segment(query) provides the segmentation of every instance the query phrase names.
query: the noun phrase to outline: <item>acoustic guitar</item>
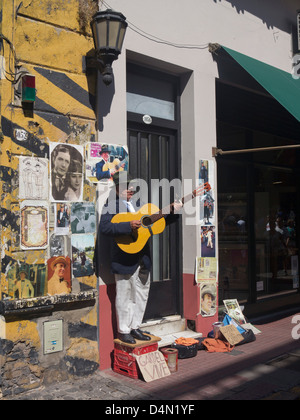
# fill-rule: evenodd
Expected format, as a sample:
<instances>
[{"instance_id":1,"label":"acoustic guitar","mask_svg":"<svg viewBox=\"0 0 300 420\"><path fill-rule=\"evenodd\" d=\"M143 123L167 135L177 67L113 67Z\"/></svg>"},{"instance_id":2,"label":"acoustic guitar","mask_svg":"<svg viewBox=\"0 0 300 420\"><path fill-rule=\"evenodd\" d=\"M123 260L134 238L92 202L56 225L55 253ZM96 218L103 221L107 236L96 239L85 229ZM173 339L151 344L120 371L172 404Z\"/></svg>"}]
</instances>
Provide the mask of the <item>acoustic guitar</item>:
<instances>
[{"instance_id":1,"label":"acoustic guitar","mask_svg":"<svg viewBox=\"0 0 300 420\"><path fill-rule=\"evenodd\" d=\"M126 158L122 161L121 161L117 158L112 162L106 162L103 167L103 171L114 170L112 171L119 172L124 171L124 169L123 165L125 165L128 160L128 158Z\"/></svg>"},{"instance_id":2,"label":"acoustic guitar","mask_svg":"<svg viewBox=\"0 0 300 420\"><path fill-rule=\"evenodd\" d=\"M111 221L112 223L129 222L136 220L141 220L141 227L139 228L130 235L123 235L115 238L117 244L121 250L129 254L134 254L140 252L144 247L151 236L162 233L166 226L165 218L172 210L174 203L161 210L155 204L148 203L141 207L139 211L135 213L119 213L114 216ZM200 186L187 196L181 199L182 204L183 204L198 196L200 196L211 190L211 186L207 183Z\"/></svg>"}]
</instances>

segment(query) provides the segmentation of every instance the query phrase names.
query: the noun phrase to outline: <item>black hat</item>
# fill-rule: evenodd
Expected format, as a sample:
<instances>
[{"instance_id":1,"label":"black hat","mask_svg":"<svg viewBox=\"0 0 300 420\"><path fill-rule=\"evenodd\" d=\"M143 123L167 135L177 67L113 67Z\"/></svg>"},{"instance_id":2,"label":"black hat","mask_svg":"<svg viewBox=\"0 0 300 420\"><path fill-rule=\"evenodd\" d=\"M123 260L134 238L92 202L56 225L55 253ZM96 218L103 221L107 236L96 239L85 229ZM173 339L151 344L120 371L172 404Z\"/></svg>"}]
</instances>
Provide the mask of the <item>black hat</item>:
<instances>
[{"instance_id":1,"label":"black hat","mask_svg":"<svg viewBox=\"0 0 300 420\"><path fill-rule=\"evenodd\" d=\"M100 154L105 153L111 153L110 147L106 144L103 144L101 148Z\"/></svg>"}]
</instances>

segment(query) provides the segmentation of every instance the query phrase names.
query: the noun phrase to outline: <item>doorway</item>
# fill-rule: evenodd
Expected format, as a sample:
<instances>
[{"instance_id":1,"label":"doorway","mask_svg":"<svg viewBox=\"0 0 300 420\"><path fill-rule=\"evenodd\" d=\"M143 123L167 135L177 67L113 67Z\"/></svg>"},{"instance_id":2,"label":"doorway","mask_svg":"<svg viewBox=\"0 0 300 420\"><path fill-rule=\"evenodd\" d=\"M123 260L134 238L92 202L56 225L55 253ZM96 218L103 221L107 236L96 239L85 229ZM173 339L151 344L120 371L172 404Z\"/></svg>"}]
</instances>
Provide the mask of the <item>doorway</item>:
<instances>
[{"instance_id":1,"label":"doorway","mask_svg":"<svg viewBox=\"0 0 300 420\"><path fill-rule=\"evenodd\" d=\"M127 68L127 140L129 156L129 172L132 177L146 181L148 187L146 192L140 191L143 203L151 203L161 209L172 203L176 199L174 189L168 189L168 198L165 193L165 182L169 185L172 181L181 179L181 165L179 129L180 112L179 107L179 88L180 82L177 77L165 73L128 63ZM157 319L172 315L182 314L182 255L181 222L178 221L167 226L162 234L152 236L150 243L152 257L151 288L144 320Z\"/></svg>"},{"instance_id":2,"label":"doorway","mask_svg":"<svg viewBox=\"0 0 300 420\"><path fill-rule=\"evenodd\" d=\"M145 180L149 189L145 192L139 192L142 197L142 202L147 203L151 203L162 209L166 206L163 183L158 182L166 179L169 183L174 179L178 179L178 175L176 139L175 135L152 131L138 130L132 126L128 129L128 145L130 160L129 173L135 178ZM162 234L152 236L150 243L152 258L152 265L150 294L144 320L155 319L180 313L180 288L181 254L180 223L177 222L167 226ZM174 190L170 190L170 203L174 201Z\"/></svg>"}]
</instances>

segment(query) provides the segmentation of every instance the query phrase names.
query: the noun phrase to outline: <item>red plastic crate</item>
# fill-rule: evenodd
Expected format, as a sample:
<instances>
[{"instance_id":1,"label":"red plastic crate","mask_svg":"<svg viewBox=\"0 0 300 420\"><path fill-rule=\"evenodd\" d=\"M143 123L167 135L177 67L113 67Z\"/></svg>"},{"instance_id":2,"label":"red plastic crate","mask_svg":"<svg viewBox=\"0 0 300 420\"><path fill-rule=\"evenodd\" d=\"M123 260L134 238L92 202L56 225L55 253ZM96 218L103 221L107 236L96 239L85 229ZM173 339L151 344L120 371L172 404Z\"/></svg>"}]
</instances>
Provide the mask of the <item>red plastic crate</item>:
<instances>
[{"instance_id":1,"label":"red plastic crate","mask_svg":"<svg viewBox=\"0 0 300 420\"><path fill-rule=\"evenodd\" d=\"M158 344L157 342L149 345L143 345L135 347L126 346L126 345L122 343L115 343L115 348L116 350L120 350L124 352L134 354L139 356L144 354L158 350Z\"/></svg>"},{"instance_id":2,"label":"red plastic crate","mask_svg":"<svg viewBox=\"0 0 300 420\"><path fill-rule=\"evenodd\" d=\"M158 344L157 342L150 344L144 344L133 347L120 342L116 343L115 341L114 352L114 364L113 369L114 371L129 377L136 379L138 379L139 375L138 365L134 356L138 356L158 350Z\"/></svg>"},{"instance_id":3,"label":"red plastic crate","mask_svg":"<svg viewBox=\"0 0 300 420\"><path fill-rule=\"evenodd\" d=\"M114 353L114 365L113 370L116 372L129 377L136 379L138 379L139 375L138 372L137 363L135 357L124 351L115 348Z\"/></svg>"}]
</instances>

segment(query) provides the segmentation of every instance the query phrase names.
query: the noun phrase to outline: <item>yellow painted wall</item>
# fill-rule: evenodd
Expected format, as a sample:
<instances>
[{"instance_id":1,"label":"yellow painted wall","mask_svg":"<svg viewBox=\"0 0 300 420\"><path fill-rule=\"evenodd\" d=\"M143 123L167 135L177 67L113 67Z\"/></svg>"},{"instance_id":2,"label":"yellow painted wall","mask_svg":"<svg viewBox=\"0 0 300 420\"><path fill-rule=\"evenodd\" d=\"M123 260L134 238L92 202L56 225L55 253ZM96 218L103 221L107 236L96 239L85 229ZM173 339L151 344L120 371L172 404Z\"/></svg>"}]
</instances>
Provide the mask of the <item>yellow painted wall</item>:
<instances>
[{"instance_id":1,"label":"yellow painted wall","mask_svg":"<svg viewBox=\"0 0 300 420\"><path fill-rule=\"evenodd\" d=\"M20 263L39 264L46 263L47 251L21 251L19 234L20 222L20 205L18 184L19 178L19 156L49 157L49 142L61 142L84 145L90 141L95 141L96 136L95 123L96 117L95 112L96 72L87 74L85 67L85 57L93 48L93 42L88 24L82 27L91 17L97 8L97 2L93 0L86 1L74 0L27 0L19 3L9 0L1 0L3 17L1 25L3 34L8 41L3 41L6 71L12 73L16 70L17 74L6 73L6 78L1 79L1 125L3 136L1 147L1 206L5 215L5 222L2 226L1 239L1 287L2 299L7 292L7 283L6 279L7 269L15 260ZM33 112L27 112L20 101L20 85L11 81L17 80L22 69L36 76L36 99ZM95 187L85 182L84 193L84 201L95 201ZM22 129L27 133L28 141L22 142L16 140L16 129Z\"/></svg>"},{"instance_id":2,"label":"yellow painted wall","mask_svg":"<svg viewBox=\"0 0 300 420\"><path fill-rule=\"evenodd\" d=\"M94 45L89 25L92 16L98 9L97 0L0 0L2 19L0 23L0 32L4 37L0 56L4 56L5 72L0 80L0 113L1 117L0 148L0 175L1 223L0 230L1 252L0 267L1 271L0 288L0 300L14 300L9 289L8 274L12 267L23 264L47 266L48 249L23 251L20 246L20 210L22 201L19 197L19 156L41 157L49 159L49 142L73 144L83 146L92 141L96 141L96 70L87 70L85 58L93 52ZM1 317L0 338L10 341L17 345L18 341L29 345L38 352L42 351L42 343L41 330L36 319L30 321L20 314L14 319L5 320L5 315ZM69 348L64 349L67 356L86 358L97 363L99 359L97 342L75 336L70 339ZM20 76L23 71L36 76L36 100L32 109L20 101ZM97 305L91 305L90 310L85 309L84 315L73 316L75 322L97 328ZM83 201L96 203L96 187L85 180L84 184ZM76 279L84 286L84 290L97 288L96 275ZM26 141L17 140L16 130L23 130L26 135ZM48 200L49 210L53 204ZM53 229L50 224L50 234ZM80 354L76 355L77 348Z\"/></svg>"}]
</instances>

